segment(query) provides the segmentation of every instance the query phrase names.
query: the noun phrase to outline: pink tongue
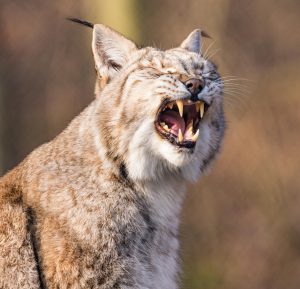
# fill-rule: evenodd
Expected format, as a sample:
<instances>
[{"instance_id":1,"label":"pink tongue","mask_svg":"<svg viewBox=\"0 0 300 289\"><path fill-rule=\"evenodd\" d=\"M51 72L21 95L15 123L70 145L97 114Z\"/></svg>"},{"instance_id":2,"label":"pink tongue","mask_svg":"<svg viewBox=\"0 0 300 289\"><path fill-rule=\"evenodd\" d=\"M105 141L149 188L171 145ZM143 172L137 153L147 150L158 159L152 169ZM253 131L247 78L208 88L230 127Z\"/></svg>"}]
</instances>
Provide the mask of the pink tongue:
<instances>
[{"instance_id":1,"label":"pink tongue","mask_svg":"<svg viewBox=\"0 0 300 289\"><path fill-rule=\"evenodd\" d=\"M166 111L168 112L163 112L160 117L160 121L163 122L165 122L171 130L171 133L178 135L178 133L179 127L184 135L185 127L185 122L183 118L181 117L180 116L178 112L172 111Z\"/></svg>"}]
</instances>

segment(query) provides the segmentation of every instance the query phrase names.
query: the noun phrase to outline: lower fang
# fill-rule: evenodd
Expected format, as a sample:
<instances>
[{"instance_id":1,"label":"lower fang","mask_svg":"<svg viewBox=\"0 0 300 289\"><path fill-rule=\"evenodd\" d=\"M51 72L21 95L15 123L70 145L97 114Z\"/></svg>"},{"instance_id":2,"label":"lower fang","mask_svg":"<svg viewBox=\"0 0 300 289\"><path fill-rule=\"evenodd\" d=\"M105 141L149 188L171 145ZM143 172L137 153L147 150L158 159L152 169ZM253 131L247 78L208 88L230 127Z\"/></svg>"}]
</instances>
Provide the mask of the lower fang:
<instances>
[{"instance_id":1,"label":"lower fang","mask_svg":"<svg viewBox=\"0 0 300 289\"><path fill-rule=\"evenodd\" d=\"M191 140L194 142L196 142L199 136L199 128L196 133L192 136Z\"/></svg>"},{"instance_id":2,"label":"lower fang","mask_svg":"<svg viewBox=\"0 0 300 289\"><path fill-rule=\"evenodd\" d=\"M179 129L178 132L178 141L180 144L183 140L183 135L181 129Z\"/></svg>"},{"instance_id":3,"label":"lower fang","mask_svg":"<svg viewBox=\"0 0 300 289\"><path fill-rule=\"evenodd\" d=\"M170 130L168 126L169 125L165 125L163 126L164 130L165 130L169 132Z\"/></svg>"}]
</instances>

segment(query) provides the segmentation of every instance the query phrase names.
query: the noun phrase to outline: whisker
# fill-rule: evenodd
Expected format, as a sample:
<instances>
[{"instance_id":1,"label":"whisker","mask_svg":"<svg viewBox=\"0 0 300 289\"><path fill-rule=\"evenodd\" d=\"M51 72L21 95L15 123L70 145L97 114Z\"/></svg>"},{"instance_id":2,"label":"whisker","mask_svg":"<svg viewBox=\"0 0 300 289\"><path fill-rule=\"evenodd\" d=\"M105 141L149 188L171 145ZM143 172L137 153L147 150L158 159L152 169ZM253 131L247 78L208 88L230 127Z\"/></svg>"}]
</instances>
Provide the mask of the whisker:
<instances>
[{"instance_id":1,"label":"whisker","mask_svg":"<svg viewBox=\"0 0 300 289\"><path fill-rule=\"evenodd\" d=\"M249 96L251 93L248 91L243 91L239 90L241 91L231 90L227 90L225 91L224 89L224 94L229 94L227 95L233 94L237 96L242 96L240 97Z\"/></svg>"},{"instance_id":2,"label":"whisker","mask_svg":"<svg viewBox=\"0 0 300 289\"><path fill-rule=\"evenodd\" d=\"M233 75L226 75L219 78L218 81L223 84L224 98L224 105L228 108L234 111L234 116L238 112L243 113L247 110L249 101L249 97L251 96L251 88L252 80L245 78Z\"/></svg>"},{"instance_id":3,"label":"whisker","mask_svg":"<svg viewBox=\"0 0 300 289\"><path fill-rule=\"evenodd\" d=\"M224 86L224 89L227 90L233 90L246 91L250 91L250 88L248 87L231 86Z\"/></svg>"},{"instance_id":4,"label":"whisker","mask_svg":"<svg viewBox=\"0 0 300 289\"><path fill-rule=\"evenodd\" d=\"M224 91L235 91L248 92L251 90L243 87L224 87Z\"/></svg>"},{"instance_id":5,"label":"whisker","mask_svg":"<svg viewBox=\"0 0 300 289\"><path fill-rule=\"evenodd\" d=\"M246 83L242 83L238 80L228 79L224 79L226 80L219 78L221 79L217 79L223 82L224 83L234 83L238 84L247 85L247 83L245 84Z\"/></svg>"},{"instance_id":6,"label":"whisker","mask_svg":"<svg viewBox=\"0 0 300 289\"><path fill-rule=\"evenodd\" d=\"M240 95L226 94L224 98L224 102L225 104L230 103L230 104L239 105L238 107L244 106L248 106L248 100L249 96L247 95L240 96L242 95Z\"/></svg>"},{"instance_id":7,"label":"whisker","mask_svg":"<svg viewBox=\"0 0 300 289\"><path fill-rule=\"evenodd\" d=\"M220 48L216 48L216 49L210 51L212 52L208 53L206 57L208 58L206 59L210 59L214 56L219 52L220 52L221 49Z\"/></svg>"},{"instance_id":8,"label":"whisker","mask_svg":"<svg viewBox=\"0 0 300 289\"><path fill-rule=\"evenodd\" d=\"M204 43L204 41L201 41L200 50L200 54L203 56L202 52ZM203 38L202 37L202 39L203 39Z\"/></svg>"},{"instance_id":9,"label":"whisker","mask_svg":"<svg viewBox=\"0 0 300 289\"><path fill-rule=\"evenodd\" d=\"M244 85L249 85L246 83L241 83L241 82L237 80L225 79L225 80L220 78L216 80L219 81L223 83L230 83Z\"/></svg>"},{"instance_id":10,"label":"whisker","mask_svg":"<svg viewBox=\"0 0 300 289\"><path fill-rule=\"evenodd\" d=\"M209 46L208 46L203 54L203 58L207 59L207 55L209 51L210 48L214 45L216 41L214 41L210 43Z\"/></svg>"},{"instance_id":11,"label":"whisker","mask_svg":"<svg viewBox=\"0 0 300 289\"><path fill-rule=\"evenodd\" d=\"M250 82L239 80L241 79L236 79L224 78L226 79L222 78L217 79L220 80L224 82L229 82L243 84L247 84Z\"/></svg>"},{"instance_id":12,"label":"whisker","mask_svg":"<svg viewBox=\"0 0 300 289\"><path fill-rule=\"evenodd\" d=\"M224 86L224 88L234 88L245 89L247 90L251 88L251 86L244 84L229 82L224 81L220 81L219 84Z\"/></svg>"},{"instance_id":13,"label":"whisker","mask_svg":"<svg viewBox=\"0 0 300 289\"><path fill-rule=\"evenodd\" d=\"M226 79L226 80L228 79L241 81L245 81L252 82L252 80L245 78L240 77L232 75L233 76L229 75L224 76L220 77L222 79Z\"/></svg>"},{"instance_id":14,"label":"whisker","mask_svg":"<svg viewBox=\"0 0 300 289\"><path fill-rule=\"evenodd\" d=\"M227 83L229 82L223 84L225 85L223 86L227 87L231 87L246 88L246 89L249 88L251 87L249 85L245 85L237 83Z\"/></svg>"},{"instance_id":15,"label":"whisker","mask_svg":"<svg viewBox=\"0 0 300 289\"><path fill-rule=\"evenodd\" d=\"M241 91L224 91L224 94L230 94L228 95L232 94L234 95L243 97L244 96L248 96L249 94L249 92Z\"/></svg>"},{"instance_id":16,"label":"whisker","mask_svg":"<svg viewBox=\"0 0 300 289\"><path fill-rule=\"evenodd\" d=\"M246 109L247 107L246 102L239 98L240 99L234 98L225 98L224 101L225 108L227 111L228 107L230 110L234 110L236 112L236 110L240 112L240 113ZM234 114L236 115L236 113Z\"/></svg>"}]
</instances>

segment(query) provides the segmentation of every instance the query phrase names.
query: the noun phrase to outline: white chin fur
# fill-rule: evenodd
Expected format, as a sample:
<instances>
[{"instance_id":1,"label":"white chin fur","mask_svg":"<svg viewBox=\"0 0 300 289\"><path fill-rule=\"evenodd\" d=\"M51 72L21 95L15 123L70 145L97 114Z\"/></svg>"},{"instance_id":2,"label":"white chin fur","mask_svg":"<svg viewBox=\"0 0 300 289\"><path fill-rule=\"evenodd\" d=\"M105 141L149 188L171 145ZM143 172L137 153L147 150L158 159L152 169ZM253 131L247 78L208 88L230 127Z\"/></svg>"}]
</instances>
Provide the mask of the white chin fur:
<instances>
[{"instance_id":1,"label":"white chin fur","mask_svg":"<svg viewBox=\"0 0 300 289\"><path fill-rule=\"evenodd\" d=\"M181 171L183 177L189 181L196 181L199 177L201 173L200 168L203 158L207 154L209 149L210 133L208 127L202 127L200 134L201 139L198 140L193 154L191 153L180 151L166 140L161 139L153 127L153 122L149 121L145 121L134 134L131 140L126 160L126 165L130 177L134 180L158 180L175 171Z\"/></svg>"},{"instance_id":2,"label":"white chin fur","mask_svg":"<svg viewBox=\"0 0 300 289\"><path fill-rule=\"evenodd\" d=\"M135 132L131 140L126 158L126 165L130 177L134 180L158 180L173 171L177 171L181 167L188 163L191 159L193 155L186 153L180 153L176 148L165 140L162 140L158 135L154 128L152 121L145 121Z\"/></svg>"},{"instance_id":3,"label":"white chin fur","mask_svg":"<svg viewBox=\"0 0 300 289\"><path fill-rule=\"evenodd\" d=\"M156 151L156 152L161 158L166 160L167 161L172 165L177 168L179 168L189 163L193 157L193 153L183 152L185 151L179 151L177 147L171 144L166 140L160 138L157 133L156 133L152 139L152 149Z\"/></svg>"},{"instance_id":4,"label":"white chin fur","mask_svg":"<svg viewBox=\"0 0 300 289\"><path fill-rule=\"evenodd\" d=\"M153 136L153 122L149 121L144 121L135 132L131 139L126 157L126 166L131 179L136 180L158 180L163 173L163 166L159 164L161 161L155 154L151 148L151 140Z\"/></svg>"}]
</instances>

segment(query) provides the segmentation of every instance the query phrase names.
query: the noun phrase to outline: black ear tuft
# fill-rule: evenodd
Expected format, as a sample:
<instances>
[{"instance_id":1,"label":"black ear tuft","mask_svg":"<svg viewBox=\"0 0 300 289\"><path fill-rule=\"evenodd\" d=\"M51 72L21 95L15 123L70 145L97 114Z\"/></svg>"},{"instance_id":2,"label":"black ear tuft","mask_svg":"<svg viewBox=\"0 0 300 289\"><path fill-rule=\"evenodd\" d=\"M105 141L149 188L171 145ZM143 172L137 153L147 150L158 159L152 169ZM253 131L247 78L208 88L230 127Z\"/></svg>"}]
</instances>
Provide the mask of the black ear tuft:
<instances>
[{"instance_id":1,"label":"black ear tuft","mask_svg":"<svg viewBox=\"0 0 300 289\"><path fill-rule=\"evenodd\" d=\"M68 18L70 17L66 18L68 20L82 25L92 28L94 27L94 24L91 23L83 20L81 20L77 18Z\"/></svg>"},{"instance_id":2,"label":"black ear tuft","mask_svg":"<svg viewBox=\"0 0 300 289\"><path fill-rule=\"evenodd\" d=\"M201 36L203 37L212 39L212 38L208 33L203 30L201 30Z\"/></svg>"}]
</instances>

